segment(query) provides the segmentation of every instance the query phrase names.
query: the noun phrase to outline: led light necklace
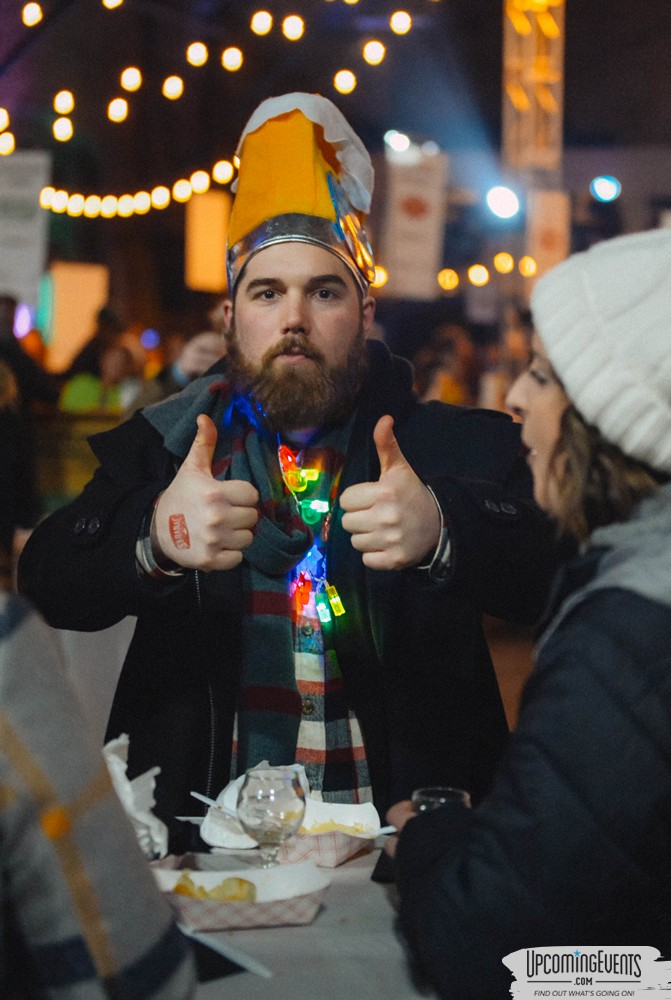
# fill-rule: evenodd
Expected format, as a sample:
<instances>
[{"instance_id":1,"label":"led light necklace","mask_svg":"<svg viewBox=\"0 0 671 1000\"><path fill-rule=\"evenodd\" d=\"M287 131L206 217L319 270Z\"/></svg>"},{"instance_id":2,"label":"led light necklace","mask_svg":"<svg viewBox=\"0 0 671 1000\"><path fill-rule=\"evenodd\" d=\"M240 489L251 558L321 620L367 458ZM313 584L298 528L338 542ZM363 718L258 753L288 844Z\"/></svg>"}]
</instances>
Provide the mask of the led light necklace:
<instances>
[{"instance_id":1,"label":"led light necklace","mask_svg":"<svg viewBox=\"0 0 671 1000\"><path fill-rule=\"evenodd\" d=\"M326 564L325 552L322 547L327 542L331 516L331 501L336 495L340 472L334 479L328 500L307 497L302 495L318 489L322 475L321 471L315 468L301 468L299 461L301 452L295 453L286 445L280 442L278 437L278 461L282 477L286 488L293 498L300 516L308 526L316 525L323 517L321 529L313 545L304 558L300 574L292 584L291 596L294 602L294 609L297 617L301 615L310 598L310 594L314 593L315 605L320 622L326 623L346 612L335 587L329 584L325 574Z\"/></svg>"}]
</instances>

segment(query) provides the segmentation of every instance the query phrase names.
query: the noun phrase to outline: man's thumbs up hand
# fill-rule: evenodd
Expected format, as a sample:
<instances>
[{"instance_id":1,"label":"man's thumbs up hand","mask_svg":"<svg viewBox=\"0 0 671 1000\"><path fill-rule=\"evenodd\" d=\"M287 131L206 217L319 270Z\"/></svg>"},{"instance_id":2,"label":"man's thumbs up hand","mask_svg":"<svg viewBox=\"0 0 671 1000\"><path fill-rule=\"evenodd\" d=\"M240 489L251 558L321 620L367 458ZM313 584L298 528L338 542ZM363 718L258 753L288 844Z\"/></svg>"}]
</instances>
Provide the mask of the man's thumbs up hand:
<instances>
[{"instance_id":1,"label":"man's thumbs up hand","mask_svg":"<svg viewBox=\"0 0 671 1000\"><path fill-rule=\"evenodd\" d=\"M242 561L242 552L252 541L252 530L258 519L256 505L259 499L257 491L249 482L235 480L219 481L212 476L212 459L217 439L217 429L209 416L202 414L197 419L198 431L190 450L172 482L160 496L155 513L152 534L152 547L157 561L168 560L186 568L201 569L206 571L231 569Z\"/></svg>"},{"instance_id":2,"label":"man's thumbs up hand","mask_svg":"<svg viewBox=\"0 0 671 1000\"><path fill-rule=\"evenodd\" d=\"M344 512L341 525L351 534L352 546L363 553L363 563L374 570L396 570L418 565L434 552L439 542L441 527L439 510L430 492L417 476L403 455L393 431L393 418L387 415L380 418L374 430L374 439L380 463L380 479L376 482L356 484L347 488L340 497L340 505Z\"/></svg>"}]
</instances>

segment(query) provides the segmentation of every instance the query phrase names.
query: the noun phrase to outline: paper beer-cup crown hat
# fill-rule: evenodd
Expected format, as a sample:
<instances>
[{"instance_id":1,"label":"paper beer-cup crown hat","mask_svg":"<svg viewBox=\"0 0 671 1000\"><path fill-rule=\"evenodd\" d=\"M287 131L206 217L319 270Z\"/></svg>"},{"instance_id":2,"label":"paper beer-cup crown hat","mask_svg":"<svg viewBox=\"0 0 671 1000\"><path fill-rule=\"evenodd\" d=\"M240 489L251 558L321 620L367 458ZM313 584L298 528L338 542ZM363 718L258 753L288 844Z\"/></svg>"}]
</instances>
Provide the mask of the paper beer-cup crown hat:
<instances>
[{"instance_id":1,"label":"paper beer-cup crown hat","mask_svg":"<svg viewBox=\"0 0 671 1000\"><path fill-rule=\"evenodd\" d=\"M346 264L364 294L374 276L373 255L363 224L371 203L374 174L369 154L340 111L328 100L318 95L295 93L265 100L254 112L243 131L237 150L240 163L228 233L228 281L231 295L247 262L264 247L284 242L300 242L316 244L334 253Z\"/></svg>"}]
</instances>

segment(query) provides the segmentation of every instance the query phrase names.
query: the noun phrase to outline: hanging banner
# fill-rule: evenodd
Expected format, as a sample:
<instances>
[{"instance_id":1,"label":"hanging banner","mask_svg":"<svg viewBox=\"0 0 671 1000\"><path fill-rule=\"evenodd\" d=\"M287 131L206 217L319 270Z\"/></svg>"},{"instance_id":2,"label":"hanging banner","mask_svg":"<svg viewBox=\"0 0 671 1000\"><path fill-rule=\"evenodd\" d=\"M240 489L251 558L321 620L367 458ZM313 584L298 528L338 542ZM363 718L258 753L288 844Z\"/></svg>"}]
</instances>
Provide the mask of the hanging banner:
<instances>
[{"instance_id":1,"label":"hanging banner","mask_svg":"<svg viewBox=\"0 0 671 1000\"><path fill-rule=\"evenodd\" d=\"M388 272L389 279L383 290L384 295L406 299L430 300L438 298L442 294L436 277L442 265L445 227L446 190L448 166L448 156L439 152L425 153L415 146L411 153L385 157L386 196L383 217L380 251L375 258Z\"/></svg>"},{"instance_id":2,"label":"hanging banner","mask_svg":"<svg viewBox=\"0 0 671 1000\"><path fill-rule=\"evenodd\" d=\"M537 266L535 280L567 257L570 251L571 204L569 194L561 190L531 190L527 196L527 215L526 252L536 260Z\"/></svg>"},{"instance_id":3,"label":"hanging banner","mask_svg":"<svg viewBox=\"0 0 671 1000\"><path fill-rule=\"evenodd\" d=\"M33 307L37 307L39 282L45 268L48 236L48 213L39 206L39 195L42 188L49 183L51 171L51 156L46 151L17 151L8 156L0 157L0 294L10 294L20 302Z\"/></svg>"}]
</instances>

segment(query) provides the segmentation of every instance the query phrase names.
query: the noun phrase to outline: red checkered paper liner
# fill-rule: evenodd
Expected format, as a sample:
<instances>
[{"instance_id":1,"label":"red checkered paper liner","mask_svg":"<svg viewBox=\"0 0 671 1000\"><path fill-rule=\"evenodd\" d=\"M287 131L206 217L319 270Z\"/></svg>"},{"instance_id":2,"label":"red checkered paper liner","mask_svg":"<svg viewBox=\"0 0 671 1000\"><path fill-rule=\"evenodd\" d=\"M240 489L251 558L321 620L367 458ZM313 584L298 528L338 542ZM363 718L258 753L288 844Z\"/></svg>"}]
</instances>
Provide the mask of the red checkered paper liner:
<instances>
[{"instance_id":1,"label":"red checkered paper liner","mask_svg":"<svg viewBox=\"0 0 671 1000\"><path fill-rule=\"evenodd\" d=\"M278 854L278 860L282 863L294 864L302 862L310 862L318 867L335 868L350 858L360 853L371 851L375 843L375 838L349 835L341 831L335 830L317 834L298 834L283 843Z\"/></svg>"},{"instance_id":2,"label":"red checkered paper liner","mask_svg":"<svg viewBox=\"0 0 671 1000\"><path fill-rule=\"evenodd\" d=\"M247 867L239 870L209 871L190 869L193 882L208 889L229 877L240 877L253 882L257 888L257 902L224 902L213 900L201 900L170 892L183 871L167 867L172 861L164 858L165 867L152 866L158 884L180 921L195 930L204 931L307 924L314 919L323 901L330 880L311 863L282 868L263 869Z\"/></svg>"}]
</instances>

